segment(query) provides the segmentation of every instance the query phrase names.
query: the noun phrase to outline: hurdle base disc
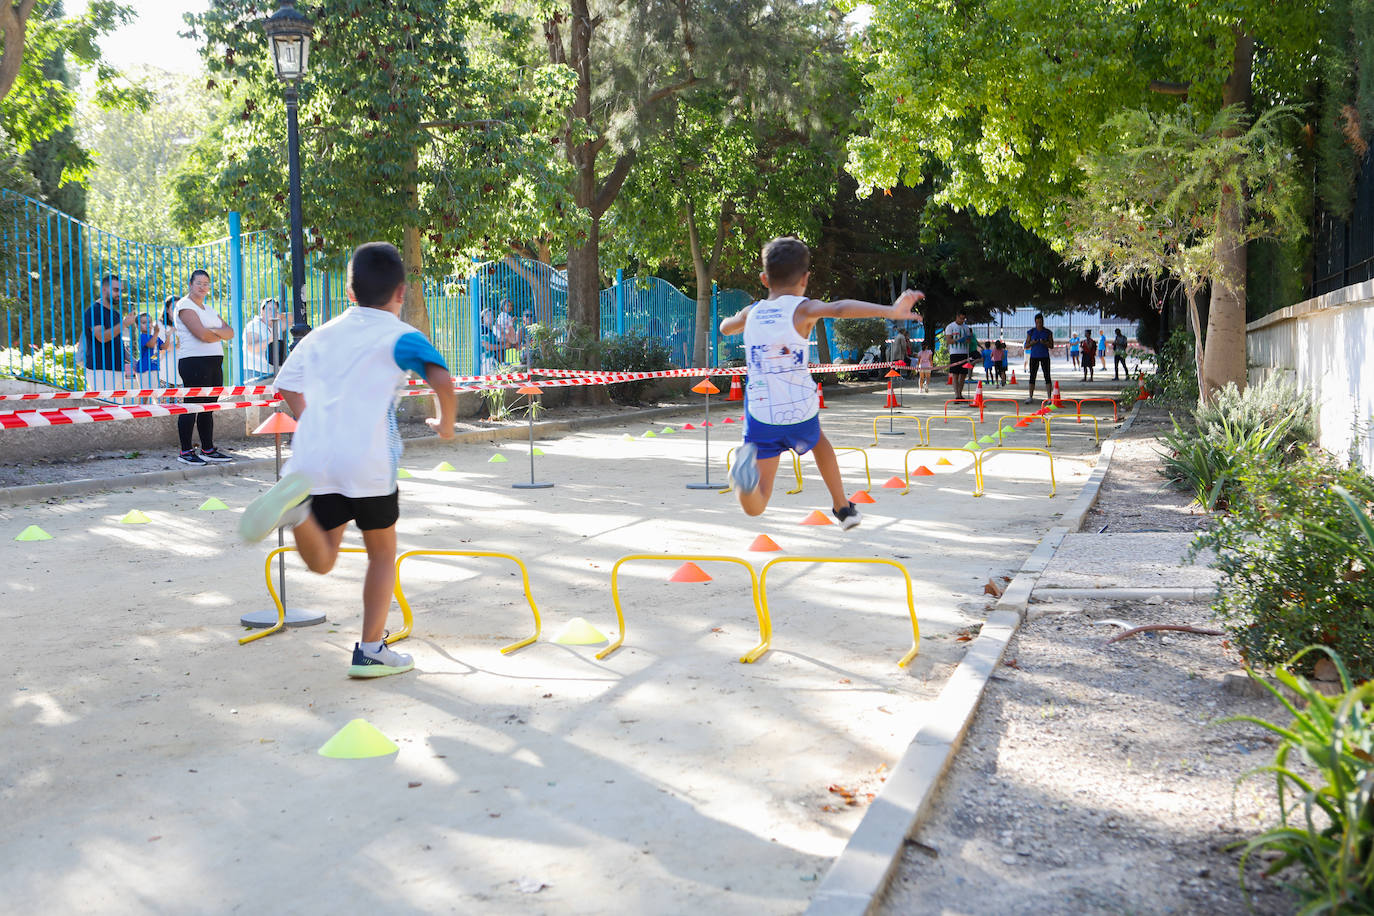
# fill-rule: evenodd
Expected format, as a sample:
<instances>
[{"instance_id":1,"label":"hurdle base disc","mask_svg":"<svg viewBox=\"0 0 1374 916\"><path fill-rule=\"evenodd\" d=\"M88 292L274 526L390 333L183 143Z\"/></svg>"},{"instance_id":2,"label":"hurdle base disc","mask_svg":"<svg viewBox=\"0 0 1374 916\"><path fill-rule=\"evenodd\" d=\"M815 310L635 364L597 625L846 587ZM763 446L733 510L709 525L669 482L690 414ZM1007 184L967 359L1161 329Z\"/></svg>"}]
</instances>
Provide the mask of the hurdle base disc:
<instances>
[{"instance_id":1,"label":"hurdle base disc","mask_svg":"<svg viewBox=\"0 0 1374 916\"><path fill-rule=\"evenodd\" d=\"M285 626L290 627L303 627L321 624L326 621L326 614L317 611L294 608L286 608L285 613ZM248 628L268 628L276 625L278 621L278 611L274 608L251 612L242 616L240 620L241 626Z\"/></svg>"},{"instance_id":2,"label":"hurdle base disc","mask_svg":"<svg viewBox=\"0 0 1374 916\"><path fill-rule=\"evenodd\" d=\"M906 435L906 431L880 431L878 435L897 436Z\"/></svg>"},{"instance_id":3,"label":"hurdle base disc","mask_svg":"<svg viewBox=\"0 0 1374 916\"><path fill-rule=\"evenodd\" d=\"M521 489L533 489L552 488L556 484L549 482L529 482L527 483L519 483L511 484L512 488Z\"/></svg>"},{"instance_id":4,"label":"hurdle base disc","mask_svg":"<svg viewBox=\"0 0 1374 916\"><path fill-rule=\"evenodd\" d=\"M689 483L684 486L688 489L697 490L718 489L724 484L720 483L713 483L708 481L706 482Z\"/></svg>"}]
</instances>

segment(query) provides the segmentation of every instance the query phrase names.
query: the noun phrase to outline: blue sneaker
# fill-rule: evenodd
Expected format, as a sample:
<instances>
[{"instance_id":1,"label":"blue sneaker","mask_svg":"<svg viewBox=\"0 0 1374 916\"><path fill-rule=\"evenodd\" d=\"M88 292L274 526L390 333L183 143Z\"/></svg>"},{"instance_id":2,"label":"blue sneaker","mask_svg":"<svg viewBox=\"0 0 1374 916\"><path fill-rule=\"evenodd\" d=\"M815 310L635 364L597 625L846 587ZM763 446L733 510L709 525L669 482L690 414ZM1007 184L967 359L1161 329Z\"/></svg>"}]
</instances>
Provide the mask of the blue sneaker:
<instances>
[{"instance_id":1,"label":"blue sneaker","mask_svg":"<svg viewBox=\"0 0 1374 916\"><path fill-rule=\"evenodd\" d=\"M245 543L258 543L282 524L293 527L303 521L308 513L308 501L311 485L305 474L292 473L285 476L248 506L240 520L239 531L241 538Z\"/></svg>"},{"instance_id":2,"label":"blue sneaker","mask_svg":"<svg viewBox=\"0 0 1374 916\"><path fill-rule=\"evenodd\" d=\"M734 463L730 469L730 477L734 488L742 492L753 492L759 485L759 475L757 465L757 445L746 441L736 450Z\"/></svg>"},{"instance_id":3,"label":"blue sneaker","mask_svg":"<svg viewBox=\"0 0 1374 916\"><path fill-rule=\"evenodd\" d=\"M373 678L403 673L415 667L411 655L395 652L384 642L375 653L369 653L356 642L352 658L352 663L348 673L351 678Z\"/></svg>"}]
</instances>

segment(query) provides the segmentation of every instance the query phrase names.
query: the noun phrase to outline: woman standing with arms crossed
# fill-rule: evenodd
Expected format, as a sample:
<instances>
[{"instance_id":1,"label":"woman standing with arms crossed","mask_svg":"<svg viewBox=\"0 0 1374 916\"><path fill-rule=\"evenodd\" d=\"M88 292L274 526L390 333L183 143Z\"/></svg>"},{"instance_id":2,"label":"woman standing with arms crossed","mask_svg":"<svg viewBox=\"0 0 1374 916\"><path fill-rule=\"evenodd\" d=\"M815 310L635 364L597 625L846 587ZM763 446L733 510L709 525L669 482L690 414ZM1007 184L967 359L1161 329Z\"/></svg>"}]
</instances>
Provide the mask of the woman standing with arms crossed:
<instances>
[{"instance_id":1,"label":"woman standing with arms crossed","mask_svg":"<svg viewBox=\"0 0 1374 916\"><path fill-rule=\"evenodd\" d=\"M233 333L213 308L204 303L211 286L208 272L199 269L192 272L188 294L175 304L175 324L179 374L184 387L213 387L223 385L223 341L232 339ZM182 414L177 419L181 450L177 460L181 463L195 466L233 461L232 457L219 451L213 444L214 416L210 411L196 414ZM214 403L218 397L187 397L186 403ZM198 454L192 447L192 429L199 432L200 450Z\"/></svg>"}]
</instances>

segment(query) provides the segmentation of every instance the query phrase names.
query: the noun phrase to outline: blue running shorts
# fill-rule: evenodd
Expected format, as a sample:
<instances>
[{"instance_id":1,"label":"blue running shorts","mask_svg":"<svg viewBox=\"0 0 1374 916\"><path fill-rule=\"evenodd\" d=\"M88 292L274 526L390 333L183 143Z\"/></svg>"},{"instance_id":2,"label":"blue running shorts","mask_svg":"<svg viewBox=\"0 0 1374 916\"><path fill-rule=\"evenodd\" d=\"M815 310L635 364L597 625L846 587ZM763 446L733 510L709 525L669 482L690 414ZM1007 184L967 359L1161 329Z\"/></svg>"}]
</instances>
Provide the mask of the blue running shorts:
<instances>
[{"instance_id":1,"label":"blue running shorts","mask_svg":"<svg viewBox=\"0 0 1374 916\"><path fill-rule=\"evenodd\" d=\"M758 449L757 459L773 458L790 449L800 455L809 452L817 443L821 435L819 414L797 424L777 425L768 424L757 420L746 411L744 441L755 444Z\"/></svg>"}]
</instances>

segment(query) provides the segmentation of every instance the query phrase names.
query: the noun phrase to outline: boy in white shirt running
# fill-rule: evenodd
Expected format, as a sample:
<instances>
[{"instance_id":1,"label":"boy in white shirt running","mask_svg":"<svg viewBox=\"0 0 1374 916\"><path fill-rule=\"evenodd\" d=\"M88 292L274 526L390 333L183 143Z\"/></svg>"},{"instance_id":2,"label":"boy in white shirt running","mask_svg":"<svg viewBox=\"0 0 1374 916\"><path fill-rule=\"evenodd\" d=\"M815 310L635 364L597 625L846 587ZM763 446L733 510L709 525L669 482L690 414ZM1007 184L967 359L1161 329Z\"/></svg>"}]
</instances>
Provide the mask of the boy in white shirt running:
<instances>
[{"instance_id":1,"label":"boy in white shirt running","mask_svg":"<svg viewBox=\"0 0 1374 916\"><path fill-rule=\"evenodd\" d=\"M421 374L436 393L439 417L427 420L441 439L453 439L457 396L445 361L425 336L398 318L405 295L405 270L398 250L388 243L374 242L357 247L349 263L346 293L353 306L300 341L279 371L275 386L299 422L292 444L292 456L280 481L248 507L239 526L243 540L257 543L278 526L290 526L301 557L313 572L324 574L333 568L348 521L357 523L369 558L364 584L362 640L354 646L350 677L376 677L401 673L414 667L411 656L393 651L385 643L385 624L395 586L396 524L399 513L396 474L401 448L394 407L408 370Z\"/></svg>"},{"instance_id":2,"label":"boy in white shirt running","mask_svg":"<svg viewBox=\"0 0 1374 916\"><path fill-rule=\"evenodd\" d=\"M859 318L880 317L894 321L921 320L913 305L925 297L920 291L906 290L891 307L855 300L823 302L805 297L809 276L809 248L797 238L785 237L772 240L763 248L761 282L769 291L768 298L754 303L720 323L720 332L727 335L743 333L748 375L744 443L738 450L730 474L742 508L750 517L762 514L770 499L780 454L790 449L802 455L811 450L832 498L832 510L842 529L849 530L861 523L861 514L845 493L835 453L819 425L817 385L806 367L807 341L818 319L825 317Z\"/></svg>"}]
</instances>

